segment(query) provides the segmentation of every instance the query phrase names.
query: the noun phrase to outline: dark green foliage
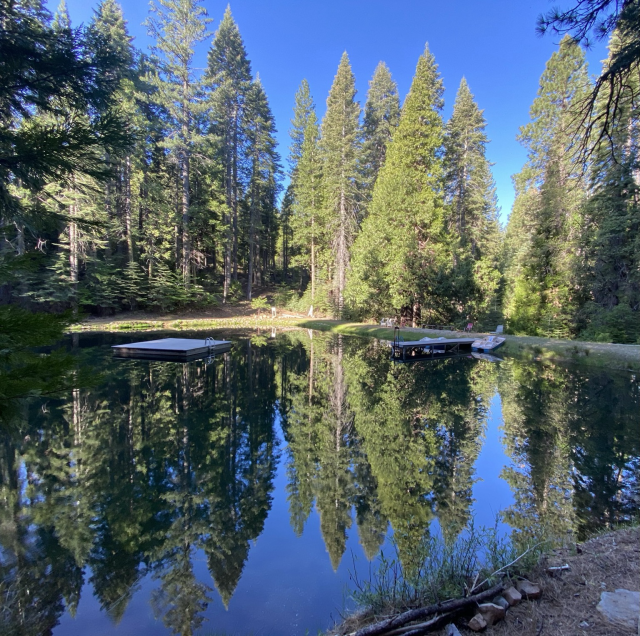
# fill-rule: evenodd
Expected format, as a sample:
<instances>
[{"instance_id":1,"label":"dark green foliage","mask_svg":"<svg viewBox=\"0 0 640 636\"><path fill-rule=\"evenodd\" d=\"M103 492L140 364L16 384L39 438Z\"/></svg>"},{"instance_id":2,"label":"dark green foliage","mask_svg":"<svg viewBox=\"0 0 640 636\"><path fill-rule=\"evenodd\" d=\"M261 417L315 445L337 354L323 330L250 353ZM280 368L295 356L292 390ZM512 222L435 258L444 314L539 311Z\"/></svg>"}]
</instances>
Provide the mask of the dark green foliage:
<instances>
[{"instance_id":1,"label":"dark green foliage","mask_svg":"<svg viewBox=\"0 0 640 636\"><path fill-rule=\"evenodd\" d=\"M580 166L575 161L575 152L573 148L572 123L576 107L588 92L588 77L583 51L567 36L561 43L558 51L552 55L541 78L538 95L531 109L532 122L521 129L520 140L529 151L527 164L515 179L517 197L506 233L506 248L507 252L505 312L511 332L566 337L576 334L574 319L578 302L575 279L576 258L581 240L579 236L580 218L586 199L586 187Z\"/></svg>"},{"instance_id":2,"label":"dark green foliage","mask_svg":"<svg viewBox=\"0 0 640 636\"><path fill-rule=\"evenodd\" d=\"M306 309L317 306L319 301L317 289L326 285L328 264L328 229L326 221L327 216L323 208L323 164L319 142L320 131L314 105L307 83L304 79L295 97L294 116L290 133L292 141L290 148L291 183L287 193L290 197L284 201L289 206L291 237L289 258L292 265L299 270L301 284L304 272L308 275L309 281Z\"/></svg>"},{"instance_id":3,"label":"dark green foliage","mask_svg":"<svg viewBox=\"0 0 640 636\"><path fill-rule=\"evenodd\" d=\"M623 126L627 116L625 104L638 79L638 69L640 65L640 2L636 0L624 0L620 2L609 0L581 0L563 11L555 8L538 18L538 29L542 34L550 30L555 33L570 34L575 41L588 47L595 41L608 37L620 39L617 45L610 48L610 59L595 82L589 95L580 106L577 116L579 124L576 136L582 160L586 163L595 155L607 152L609 160L615 161L622 149L614 141L616 130ZM635 93L637 101L637 87Z\"/></svg>"},{"instance_id":4,"label":"dark green foliage","mask_svg":"<svg viewBox=\"0 0 640 636\"><path fill-rule=\"evenodd\" d=\"M327 238L331 247L325 252L325 259L332 274L331 294L335 313L340 316L343 312L347 270L350 257L350 248L356 232L356 217L358 194L358 178L357 165L359 146L359 119L360 109L356 99L355 79L346 51L342 57L327 100L327 108L321 127L320 149L323 166L322 188Z\"/></svg>"},{"instance_id":5,"label":"dark green foliage","mask_svg":"<svg viewBox=\"0 0 640 636\"><path fill-rule=\"evenodd\" d=\"M506 233L506 313L512 332L567 337L576 336L603 341L635 343L640 337L640 280L638 276L638 261L640 257L637 154L638 132L637 77L630 79L618 96L615 120L609 123L609 137L595 145L590 163L581 163L585 158L575 150L575 115L590 90L583 54L572 40L566 36L549 62L541 80L539 95L532 108L532 123L523 129L521 139L529 149L529 161L521 173L515 177L517 196ZM611 55L605 66L610 65L627 36L615 31L610 44ZM611 106L604 97L597 105L596 116L605 116Z\"/></svg>"},{"instance_id":6,"label":"dark green foliage","mask_svg":"<svg viewBox=\"0 0 640 636\"><path fill-rule=\"evenodd\" d=\"M500 283L501 239L495 188L490 165L485 154L488 140L484 131L486 124L482 112L475 102L464 77L457 92L452 116L447 125L444 146L444 175L446 198L449 207L447 215L448 232L455 248L453 285L458 295L458 303L464 310L465 318L474 322L483 316L496 301Z\"/></svg>"},{"instance_id":7,"label":"dark green foliage","mask_svg":"<svg viewBox=\"0 0 640 636\"><path fill-rule=\"evenodd\" d=\"M578 318L582 333L592 339L615 342L640 343L640 165L638 155L640 143L640 105L635 97L640 89L640 77L630 78L618 104L617 120L612 126L612 137L609 143L604 141L597 148L591 174L593 194L585 207L583 226L584 257L579 272L584 289L584 303ZM610 45L611 59L605 62L605 67L610 64L625 41L625 35L616 33ZM608 107L604 100L598 107L600 113ZM616 157L611 156L611 143Z\"/></svg>"},{"instance_id":8,"label":"dark green foliage","mask_svg":"<svg viewBox=\"0 0 640 636\"><path fill-rule=\"evenodd\" d=\"M36 347L49 346L59 340L72 320L70 314L33 314L23 309L13 306L1 306L0 314L0 429L13 425L23 403L32 397L53 395L72 385L71 372L74 366L72 359L60 351L39 354L32 351Z\"/></svg>"},{"instance_id":9,"label":"dark green foliage","mask_svg":"<svg viewBox=\"0 0 640 636\"><path fill-rule=\"evenodd\" d=\"M360 157L362 189L366 202L371 199L376 179L385 159L387 146L391 140L400 118L400 105L397 86L384 62L380 62L376 68L369 84L369 89L364 109L364 116L362 126L362 149Z\"/></svg>"},{"instance_id":10,"label":"dark green foliage","mask_svg":"<svg viewBox=\"0 0 640 636\"><path fill-rule=\"evenodd\" d=\"M13 187L24 188L31 192L40 192L47 183L54 181L68 185L76 174L104 179L109 172L101 157L102 150L120 151L131 139L112 99L114 80L109 71L120 60L108 54L95 59L91 53L100 38L81 29L73 30L61 20L51 25L49 12L38 2L1 2L0 7L0 21L4 27L0 30L0 83L0 198L2 219L8 220L29 218L34 211L27 208Z\"/></svg>"},{"instance_id":11,"label":"dark green foliage","mask_svg":"<svg viewBox=\"0 0 640 636\"><path fill-rule=\"evenodd\" d=\"M433 321L436 316L449 318L449 301L448 278L452 260L452 246L445 233L442 183L443 169L441 148L444 136L444 128L441 115L443 87L433 55L427 47L418 62L410 91L403 106L398 127L387 149L385 163L376 182L368 216L354 245L348 294L349 301L365 315L402 312L411 317L415 325L423 313Z\"/></svg>"}]
</instances>

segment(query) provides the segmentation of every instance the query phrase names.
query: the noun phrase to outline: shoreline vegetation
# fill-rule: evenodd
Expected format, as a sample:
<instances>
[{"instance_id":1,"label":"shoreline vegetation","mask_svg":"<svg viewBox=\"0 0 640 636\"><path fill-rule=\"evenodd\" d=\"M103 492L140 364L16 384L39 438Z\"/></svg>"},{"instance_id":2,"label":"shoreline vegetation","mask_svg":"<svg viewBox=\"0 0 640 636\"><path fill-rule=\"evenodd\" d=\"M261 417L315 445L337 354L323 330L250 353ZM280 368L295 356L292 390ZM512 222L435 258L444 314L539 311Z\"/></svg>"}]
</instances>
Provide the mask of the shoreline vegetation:
<instances>
[{"instance_id":1,"label":"shoreline vegetation","mask_svg":"<svg viewBox=\"0 0 640 636\"><path fill-rule=\"evenodd\" d=\"M304 328L344 335L392 340L394 336L394 329L376 324L354 322L324 318L308 318L293 314L285 313L275 318L266 313L260 315L240 315L224 317L198 317L180 316L134 317L123 315L110 320L86 320L71 326L70 332L98 331L115 332L138 332L213 329L263 329ZM592 367L608 368L634 372L640 371L640 345L617 344L530 336L518 336L503 334L506 340L498 353L535 361L575 363ZM402 327L399 334L406 339L437 335L449 338L459 337L460 332ZM480 336L484 332L470 332L470 336Z\"/></svg>"},{"instance_id":2,"label":"shoreline vegetation","mask_svg":"<svg viewBox=\"0 0 640 636\"><path fill-rule=\"evenodd\" d=\"M597 533L582 543L566 539L558 542L544 541L529 547L513 559L513 547L496 539L495 532L482 531L477 535L471 527L467 538L444 550L440 561L427 553L420 579L409 585L414 597L390 596L407 590L407 582L393 560L391 566L384 559L374 582L366 591L374 590L374 594L363 594L362 583L356 582L355 598L361 607L327 631L327 636L390 636L428 634L447 635L460 633L449 628L451 624L460 626L465 634L488 629L495 636L506 636L516 633L552 633L575 634L581 628L589 628L589 633L601 636L612 634L635 634L638 627L623 624L621 615L613 616L600 605L605 595L622 590L636 591L640 565L637 544L640 539L640 527L634 523L603 533ZM476 550L480 547L486 553L485 563L478 563ZM452 585L464 590L464 595L450 595ZM488 564L498 568L483 580Z\"/></svg>"}]
</instances>

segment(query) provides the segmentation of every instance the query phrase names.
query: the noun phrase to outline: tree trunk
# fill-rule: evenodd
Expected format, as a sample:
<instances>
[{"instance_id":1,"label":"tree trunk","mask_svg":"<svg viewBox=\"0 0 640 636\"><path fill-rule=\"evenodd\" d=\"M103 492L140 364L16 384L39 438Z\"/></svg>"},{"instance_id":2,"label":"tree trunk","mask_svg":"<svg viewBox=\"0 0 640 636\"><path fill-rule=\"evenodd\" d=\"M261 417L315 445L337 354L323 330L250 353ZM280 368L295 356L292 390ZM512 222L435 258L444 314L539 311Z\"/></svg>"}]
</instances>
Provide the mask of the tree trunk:
<instances>
[{"instance_id":1,"label":"tree trunk","mask_svg":"<svg viewBox=\"0 0 640 636\"><path fill-rule=\"evenodd\" d=\"M189 288L191 280L191 240L189 230L189 217L190 195L189 184L190 160L188 143L189 137L188 85L185 80L183 84L182 141L183 142L181 167L182 193L181 209L182 217L182 254L183 258L182 269L185 288Z\"/></svg>"},{"instance_id":2,"label":"tree trunk","mask_svg":"<svg viewBox=\"0 0 640 636\"><path fill-rule=\"evenodd\" d=\"M230 291L231 275L231 244L232 240L231 233L231 219L233 203L232 202L233 197L232 194L232 180L233 172L232 168L233 156L231 141L228 129L225 136L225 194L226 210L222 219L225 226L224 234L225 240L223 251L223 268L224 272L223 295L223 303L226 303Z\"/></svg>"},{"instance_id":3,"label":"tree trunk","mask_svg":"<svg viewBox=\"0 0 640 636\"><path fill-rule=\"evenodd\" d=\"M127 154L124 167L124 212L125 228L127 244L128 261L131 262L134 260L133 246L132 227L131 193L131 164L130 166L131 157Z\"/></svg>"},{"instance_id":4,"label":"tree trunk","mask_svg":"<svg viewBox=\"0 0 640 636\"><path fill-rule=\"evenodd\" d=\"M255 184L253 188L250 212L249 233L249 245L247 279L247 300L251 302L252 296L252 290L254 270L255 250L254 243L255 245Z\"/></svg>"},{"instance_id":5,"label":"tree trunk","mask_svg":"<svg viewBox=\"0 0 640 636\"><path fill-rule=\"evenodd\" d=\"M421 318L421 308L420 303L416 300L414 300L412 311L412 327L415 328L419 327L419 323Z\"/></svg>"},{"instance_id":6,"label":"tree trunk","mask_svg":"<svg viewBox=\"0 0 640 636\"><path fill-rule=\"evenodd\" d=\"M238 110L236 106L233 115L233 135L232 182L232 234L233 238L232 257L232 262L233 268L232 277L234 282L238 280L237 274L238 262L237 255L238 257L238 189L237 185L238 179Z\"/></svg>"},{"instance_id":7,"label":"tree trunk","mask_svg":"<svg viewBox=\"0 0 640 636\"><path fill-rule=\"evenodd\" d=\"M340 195L340 220L337 255L338 297L338 316L342 317L344 305L344 293L346 277L346 262L347 258L346 249L346 231L347 215L345 195L343 188Z\"/></svg>"},{"instance_id":8,"label":"tree trunk","mask_svg":"<svg viewBox=\"0 0 640 636\"><path fill-rule=\"evenodd\" d=\"M313 307L315 303L315 286L316 278L315 247L314 224L314 219L312 216L312 223L311 246L311 281L311 315L313 318Z\"/></svg>"},{"instance_id":9,"label":"tree trunk","mask_svg":"<svg viewBox=\"0 0 640 636\"><path fill-rule=\"evenodd\" d=\"M78 284L79 276L78 253L78 233L76 221L72 220L76 217L77 208L74 193L74 201L70 207L70 214L71 220L69 224L69 254L70 276L72 291L72 308L74 313L78 313Z\"/></svg>"},{"instance_id":10,"label":"tree trunk","mask_svg":"<svg viewBox=\"0 0 640 636\"><path fill-rule=\"evenodd\" d=\"M184 283L186 288L190 287L191 277L191 243L189 223L189 161L188 152L186 149L184 152L182 167L182 267Z\"/></svg>"}]
</instances>

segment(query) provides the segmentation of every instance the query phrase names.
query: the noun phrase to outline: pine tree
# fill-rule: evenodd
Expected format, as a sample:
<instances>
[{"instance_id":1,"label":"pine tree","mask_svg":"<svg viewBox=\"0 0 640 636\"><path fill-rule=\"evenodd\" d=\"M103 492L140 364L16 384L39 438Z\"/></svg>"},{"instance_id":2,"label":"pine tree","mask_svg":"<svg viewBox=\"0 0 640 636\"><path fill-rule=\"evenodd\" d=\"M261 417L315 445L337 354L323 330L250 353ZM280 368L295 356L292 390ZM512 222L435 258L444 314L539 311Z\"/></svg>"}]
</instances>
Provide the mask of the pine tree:
<instances>
[{"instance_id":1,"label":"pine tree","mask_svg":"<svg viewBox=\"0 0 640 636\"><path fill-rule=\"evenodd\" d=\"M380 315L386 312L400 311L417 325L423 312L430 311L433 320L439 317L448 319L451 311L447 296L449 288L447 274L451 264L451 250L445 239L441 149L444 136L444 128L441 116L443 87L434 58L428 48L419 59L410 91L403 106L399 124L386 153L386 159L375 185L370 212L354 245L349 292L349 299L356 309L367 315Z\"/></svg>"},{"instance_id":2,"label":"pine tree","mask_svg":"<svg viewBox=\"0 0 640 636\"><path fill-rule=\"evenodd\" d=\"M285 284L289 281L289 271L291 259L292 237L292 227L291 223L293 212L295 199L293 186L290 182L285 191L280 209L280 218L281 236L282 242L280 251L282 266L282 277Z\"/></svg>"},{"instance_id":3,"label":"pine tree","mask_svg":"<svg viewBox=\"0 0 640 636\"><path fill-rule=\"evenodd\" d=\"M135 83L138 79L134 62L135 53L121 7L115 0L103 0L95 11L89 30L92 52L97 64L102 67L104 73L112 77L115 95L121 111L126 116L130 126L135 129L137 146L145 136L139 134L144 125L136 101L137 96ZM143 155L142 148L130 146L122 157L112 157L109 152L105 153L105 162L112 168L113 178L108 181L105 187L104 204L106 216L117 219L125 242L127 259L130 263L134 258L133 194L132 189L136 159L135 155Z\"/></svg>"},{"instance_id":4,"label":"pine tree","mask_svg":"<svg viewBox=\"0 0 640 636\"><path fill-rule=\"evenodd\" d=\"M447 230L456 251L454 279L459 302L464 309L467 319L474 321L495 302L500 280L499 261L501 242L495 187L486 153L487 138L484 131L486 124L483 114L476 104L464 77L457 92L452 115L446 127L444 163L448 225Z\"/></svg>"},{"instance_id":5,"label":"pine tree","mask_svg":"<svg viewBox=\"0 0 640 636\"><path fill-rule=\"evenodd\" d=\"M578 317L578 328L589 337L606 341L634 343L640 341L640 164L638 152L640 145L640 107L634 97L640 93L640 80L637 74L626 83L617 104L617 118L611 125L611 138L597 145L591 170L591 185L592 195L584 210L583 228L580 236L583 258L577 267L583 293L583 305ZM604 62L603 74L623 48L630 44L631 33L615 31L609 44L609 59ZM609 106L603 97L597 107L597 113L602 114Z\"/></svg>"},{"instance_id":6,"label":"pine tree","mask_svg":"<svg viewBox=\"0 0 640 636\"><path fill-rule=\"evenodd\" d=\"M356 232L356 222L358 191L357 186L357 165L359 146L359 119L360 109L356 100L355 78L352 71L346 51L342 57L327 100L327 110L322 122L322 132L320 145L323 164L323 201L327 216L327 230L332 242L331 251L330 266L333 277L333 301L336 313L340 316L343 312L347 270L349 263L349 251Z\"/></svg>"},{"instance_id":7,"label":"pine tree","mask_svg":"<svg viewBox=\"0 0 640 636\"><path fill-rule=\"evenodd\" d=\"M293 238L292 255L296 266L309 272L310 284L309 303L313 314L313 307L316 301L316 289L318 277L318 252L325 234L322 221L322 160L319 142L319 128L314 104L307 84L304 79L296 95L296 101L290 134L292 141L290 149L291 183L293 199L293 215L291 219Z\"/></svg>"},{"instance_id":8,"label":"pine tree","mask_svg":"<svg viewBox=\"0 0 640 636\"><path fill-rule=\"evenodd\" d=\"M380 170L384 163L387 146L391 140L400 118L400 106L397 86L388 68L384 62L379 62L369 83L369 89L365 106L362 130L362 150L360 160L361 168L362 192L366 202L370 201L375 183Z\"/></svg>"},{"instance_id":9,"label":"pine tree","mask_svg":"<svg viewBox=\"0 0 640 636\"><path fill-rule=\"evenodd\" d=\"M276 131L274 119L269 106L266 94L258 77L247 92L245 114L243 125L247 141L246 154L250 164L250 175L247 188L248 232L247 300L251 300L253 283L261 282L267 263L275 256L275 239L276 233L275 220L277 188L277 179L280 169L275 136Z\"/></svg>"},{"instance_id":10,"label":"pine tree","mask_svg":"<svg viewBox=\"0 0 640 636\"><path fill-rule=\"evenodd\" d=\"M152 16L147 21L149 35L155 39L155 50L159 57L159 74L153 83L157 91L157 100L168 113L174 123L177 133L168 144L175 153L179 163L181 188L179 209L182 232L182 270L185 286L189 287L191 282L192 250L190 231L190 162L195 140L193 122L198 109L198 97L201 90L200 83L195 79L192 61L196 45L208 38L207 24L211 22L200 0L158 0L158 4L151 3Z\"/></svg>"},{"instance_id":11,"label":"pine tree","mask_svg":"<svg viewBox=\"0 0 640 636\"><path fill-rule=\"evenodd\" d=\"M575 332L574 316L577 306L575 291L574 258L576 254L581 208L585 200L586 190L581 166L574 161L573 134L576 109L589 91L589 82L584 54L571 38L566 36L548 62L541 78L538 94L531 108L531 123L522 128L519 139L528 150L528 160L522 171L515 177L516 201L507 229L506 240L507 250L518 254L517 258L510 257L506 274L507 289L505 313L512 331L522 333L567 336Z\"/></svg>"},{"instance_id":12,"label":"pine tree","mask_svg":"<svg viewBox=\"0 0 640 636\"><path fill-rule=\"evenodd\" d=\"M112 83L92 57L86 32L81 29L71 29L65 4L61 7L55 27L50 21L50 15L41 2L2 3L0 17L3 27L0 31L0 59L12 61L0 70L0 218L11 222L15 219L22 222L27 219L35 225L42 225L43 208L39 204L41 199L23 195L36 192L41 198L43 188L55 180L67 185L78 175L104 180L108 173L99 155L104 148L114 151L126 145L130 140L125 123L117 114L111 101Z\"/></svg>"},{"instance_id":13,"label":"pine tree","mask_svg":"<svg viewBox=\"0 0 640 636\"><path fill-rule=\"evenodd\" d=\"M246 96L251 84L251 68L240 32L232 16L228 5L223 18L215 35L208 55L206 79L211 92L209 100L213 122L213 132L221 141L221 159L224 170L224 180L227 211L223 223L227 228L226 242L224 256L224 276L223 299L227 299L232 281L237 281L238 275L239 206L242 196L241 176L243 156L244 131L242 126Z\"/></svg>"},{"instance_id":14,"label":"pine tree","mask_svg":"<svg viewBox=\"0 0 640 636\"><path fill-rule=\"evenodd\" d=\"M290 152L288 159L289 165L289 174L294 182L298 165L302 157L305 134L309 124L310 119L315 112L315 105L312 98L309 85L306 79L303 79L295 95L294 113L289 134L291 139Z\"/></svg>"}]
</instances>

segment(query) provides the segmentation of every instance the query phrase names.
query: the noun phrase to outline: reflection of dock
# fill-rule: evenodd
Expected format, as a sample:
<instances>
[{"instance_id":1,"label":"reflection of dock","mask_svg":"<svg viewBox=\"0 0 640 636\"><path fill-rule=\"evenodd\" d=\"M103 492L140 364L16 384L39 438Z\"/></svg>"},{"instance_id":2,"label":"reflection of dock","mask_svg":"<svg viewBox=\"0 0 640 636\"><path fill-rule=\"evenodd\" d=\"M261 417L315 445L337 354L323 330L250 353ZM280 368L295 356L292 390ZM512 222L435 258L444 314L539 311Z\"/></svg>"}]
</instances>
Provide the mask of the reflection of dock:
<instances>
[{"instance_id":1,"label":"reflection of dock","mask_svg":"<svg viewBox=\"0 0 640 636\"><path fill-rule=\"evenodd\" d=\"M392 352L392 359L397 360L407 361L454 356L470 352L472 348L473 338L433 339L427 339L415 341L403 341L397 336L391 344Z\"/></svg>"},{"instance_id":2,"label":"reflection of dock","mask_svg":"<svg viewBox=\"0 0 640 636\"><path fill-rule=\"evenodd\" d=\"M156 340L112 346L114 353L117 357L150 359L172 361L187 361L208 356L217 353L229 350L233 343L229 341L219 341L212 338L200 339L174 338L165 338Z\"/></svg>"}]
</instances>

